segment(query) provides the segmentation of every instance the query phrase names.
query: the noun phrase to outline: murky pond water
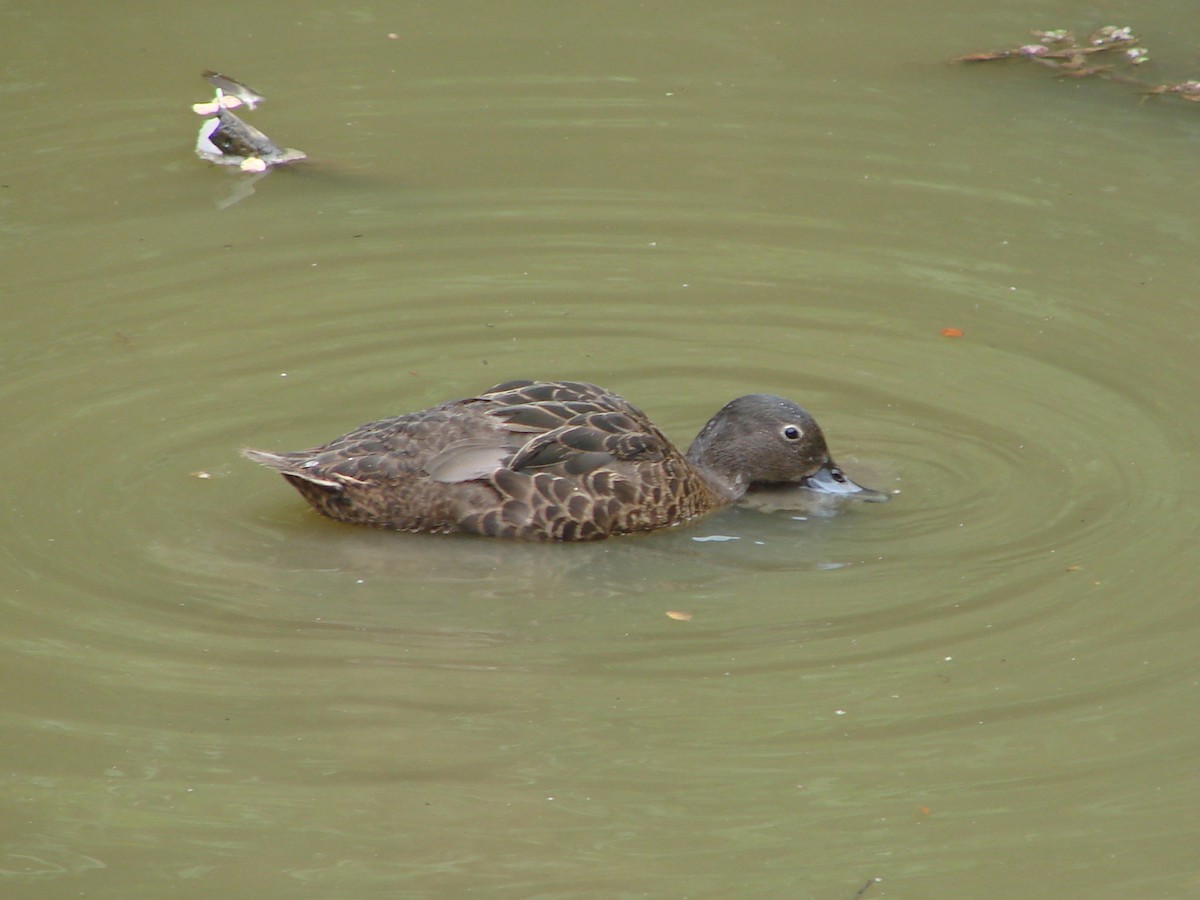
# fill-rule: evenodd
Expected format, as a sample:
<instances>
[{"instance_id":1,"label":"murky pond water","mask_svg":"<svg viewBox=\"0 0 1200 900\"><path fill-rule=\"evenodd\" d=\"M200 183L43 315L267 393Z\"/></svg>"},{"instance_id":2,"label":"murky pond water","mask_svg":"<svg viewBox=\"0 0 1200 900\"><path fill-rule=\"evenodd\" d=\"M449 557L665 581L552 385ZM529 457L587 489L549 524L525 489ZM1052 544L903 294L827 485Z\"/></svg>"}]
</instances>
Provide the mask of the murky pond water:
<instances>
[{"instance_id":1,"label":"murky pond water","mask_svg":"<svg viewBox=\"0 0 1200 900\"><path fill-rule=\"evenodd\" d=\"M1113 84L1056 80L1030 67L946 67L947 57L1021 41L1027 28L1126 24L1126 9L1071 3L1051 22L1040 4L755 3L359 5L337 13L311 4L127 5L126 15L75 17L23 2L6 6L0 230L8 326L0 339L8 471L2 485L0 894L5 897L726 896L879 897L1181 897L1200 892L1195 580L1197 392L1197 109ZM620 390L683 444L716 408L740 392L779 392L812 409L851 476L896 493L893 502L803 513L731 509L669 533L582 546L541 546L372 532L321 520L282 480L236 457L239 446L308 447L370 419L428 406L515 377L577 378ZM248 119L311 161L257 180L199 162L191 152L207 66L244 79L271 99ZM1189 77L1194 52L1175 4L1143 3L1136 12L1163 81Z\"/></svg>"}]
</instances>

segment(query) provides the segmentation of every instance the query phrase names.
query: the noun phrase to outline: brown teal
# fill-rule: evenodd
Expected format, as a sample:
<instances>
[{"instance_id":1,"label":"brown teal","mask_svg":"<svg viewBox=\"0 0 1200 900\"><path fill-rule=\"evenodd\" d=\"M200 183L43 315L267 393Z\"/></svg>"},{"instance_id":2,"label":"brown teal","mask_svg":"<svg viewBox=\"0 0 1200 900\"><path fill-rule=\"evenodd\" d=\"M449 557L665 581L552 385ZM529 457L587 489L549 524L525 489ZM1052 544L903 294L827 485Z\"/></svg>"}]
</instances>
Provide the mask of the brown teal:
<instances>
[{"instance_id":1,"label":"brown teal","mask_svg":"<svg viewBox=\"0 0 1200 900\"><path fill-rule=\"evenodd\" d=\"M245 449L244 456L280 472L316 510L336 520L413 532L461 532L532 540L587 541L624 533L645 532L681 524L741 498L749 489L787 485L868 499L887 499L850 481L831 459L822 432L811 415L788 399L756 393L732 400L703 427L685 456L641 411L616 394L587 383L509 381L471 398L447 402L426 410L369 423L312 450L284 453Z\"/></svg>"}]
</instances>

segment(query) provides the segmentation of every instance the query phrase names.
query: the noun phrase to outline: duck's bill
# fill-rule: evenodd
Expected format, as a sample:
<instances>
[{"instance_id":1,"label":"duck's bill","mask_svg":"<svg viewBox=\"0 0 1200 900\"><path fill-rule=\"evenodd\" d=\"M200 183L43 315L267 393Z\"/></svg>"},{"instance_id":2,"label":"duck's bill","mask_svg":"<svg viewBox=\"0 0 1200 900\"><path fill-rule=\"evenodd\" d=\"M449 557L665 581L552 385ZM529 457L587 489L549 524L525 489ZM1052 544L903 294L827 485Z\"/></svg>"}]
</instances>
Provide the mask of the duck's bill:
<instances>
[{"instance_id":1,"label":"duck's bill","mask_svg":"<svg viewBox=\"0 0 1200 900\"><path fill-rule=\"evenodd\" d=\"M815 473L803 479L801 483L804 487L819 493L849 497L865 501L880 502L890 499L888 494L861 486L853 481L834 463L828 462Z\"/></svg>"}]
</instances>

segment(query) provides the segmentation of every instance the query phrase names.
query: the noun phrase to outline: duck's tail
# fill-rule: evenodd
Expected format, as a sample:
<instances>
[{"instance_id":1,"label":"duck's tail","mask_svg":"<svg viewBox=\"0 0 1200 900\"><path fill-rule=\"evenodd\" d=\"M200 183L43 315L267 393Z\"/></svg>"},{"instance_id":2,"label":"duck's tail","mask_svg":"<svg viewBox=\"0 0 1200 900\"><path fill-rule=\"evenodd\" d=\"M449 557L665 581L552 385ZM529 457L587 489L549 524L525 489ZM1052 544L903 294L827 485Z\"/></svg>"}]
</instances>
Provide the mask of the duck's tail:
<instances>
[{"instance_id":1,"label":"duck's tail","mask_svg":"<svg viewBox=\"0 0 1200 900\"><path fill-rule=\"evenodd\" d=\"M302 453L276 453L248 448L243 448L240 452L245 458L277 471L286 477L299 479L323 487L339 491L344 490L344 482L324 477L305 464L314 458Z\"/></svg>"}]
</instances>

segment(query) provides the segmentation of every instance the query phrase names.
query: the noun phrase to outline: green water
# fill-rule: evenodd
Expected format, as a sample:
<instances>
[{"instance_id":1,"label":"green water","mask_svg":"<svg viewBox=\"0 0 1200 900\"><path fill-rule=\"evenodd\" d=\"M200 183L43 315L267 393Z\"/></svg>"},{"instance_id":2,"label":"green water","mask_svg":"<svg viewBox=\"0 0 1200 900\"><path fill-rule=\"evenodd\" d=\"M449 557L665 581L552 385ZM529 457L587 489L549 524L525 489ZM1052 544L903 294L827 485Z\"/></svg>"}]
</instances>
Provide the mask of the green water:
<instances>
[{"instance_id":1,"label":"green water","mask_svg":"<svg viewBox=\"0 0 1200 900\"><path fill-rule=\"evenodd\" d=\"M1 484L0 897L746 896L835 898L875 898L1184 897L1200 892L1196 563L1197 312L1197 111L1188 104L1012 66L947 67L951 56L1021 41L1028 28L1133 24L1156 52L1151 77L1187 78L1194 53L1175 4L1067 4L1049 21L1043 4L936 3L381 4L332 9L305 3L115 5L83 12L16 2L0 7L6 128L0 138L0 241L7 326L0 335L7 471ZM812 409L850 476L896 497L823 515L733 509L668 533L580 547L374 533L322 520L281 480L237 457L239 446L309 447L371 419L432 405L516 377L586 379L621 391L683 444L728 398L756 390L786 395ZM270 99L246 119L311 160L255 181L192 156L203 68L242 78Z\"/></svg>"}]
</instances>

